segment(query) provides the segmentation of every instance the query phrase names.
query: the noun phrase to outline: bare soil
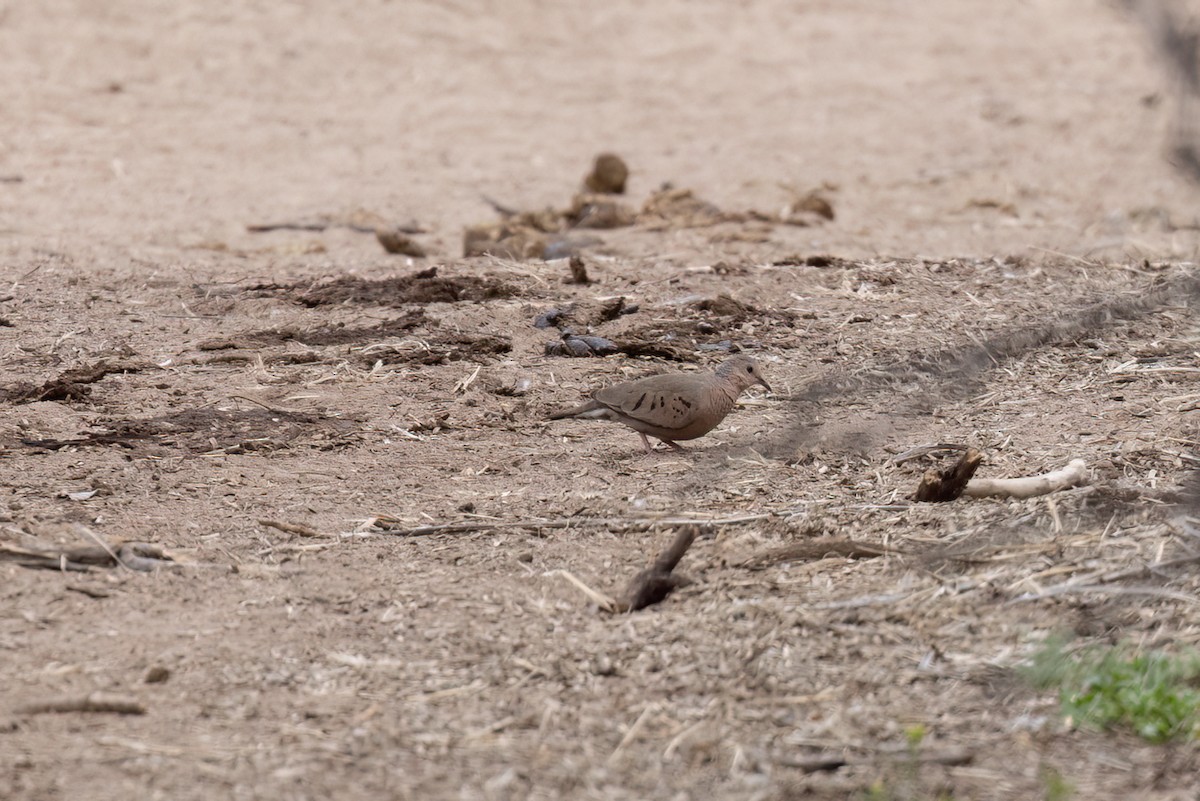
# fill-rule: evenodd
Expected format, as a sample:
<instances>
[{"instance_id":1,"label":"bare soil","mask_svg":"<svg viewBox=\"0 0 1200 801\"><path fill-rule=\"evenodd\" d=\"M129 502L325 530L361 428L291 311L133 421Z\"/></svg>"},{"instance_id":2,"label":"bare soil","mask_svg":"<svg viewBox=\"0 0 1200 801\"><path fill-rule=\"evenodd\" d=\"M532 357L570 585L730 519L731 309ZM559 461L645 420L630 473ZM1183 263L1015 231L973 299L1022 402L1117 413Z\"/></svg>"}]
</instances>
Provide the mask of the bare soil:
<instances>
[{"instance_id":1,"label":"bare soil","mask_svg":"<svg viewBox=\"0 0 1200 801\"><path fill-rule=\"evenodd\" d=\"M1177 650L1198 645L1195 565L1148 569L1197 547L1176 516L1198 454L1197 196L1165 159L1175 102L1142 30L1110 3L685 3L400 3L0 2L0 554L0 797L5 799L646 798L898 798L1044 798L1058 773L1085 799L1195 799L1200 756L1193 742L1161 746L1063 721L1053 693L1030 688L1018 667L1049 633ZM750 391L720 428L680 452L644 453L636 434L612 424L544 419L601 384L663 370L709 369L734 349L755 354L774 392ZM925 469L949 465L953 451L897 462L896 455L933 442L971 445L986 454L981 476L1030 476L1086 459L1091 483L1040 499L910 502ZM568 578L615 596L675 538L682 520L706 521L678 567L692 582L643 612L609 615ZM631 167L624 207L573 201L596 155L610 150ZM508 256L462 256L467 226L526 226ZM172 561L148 572L95 564L123 541L158 545ZM37 570L18 554L85 548L96 559ZM388 255L374 227L405 231L430 257ZM619 356L569 357L567 333L611 341ZM601 209L611 227L570 228ZM589 283L559 257L580 255ZM495 205L530 212L504 221Z\"/></svg>"}]
</instances>

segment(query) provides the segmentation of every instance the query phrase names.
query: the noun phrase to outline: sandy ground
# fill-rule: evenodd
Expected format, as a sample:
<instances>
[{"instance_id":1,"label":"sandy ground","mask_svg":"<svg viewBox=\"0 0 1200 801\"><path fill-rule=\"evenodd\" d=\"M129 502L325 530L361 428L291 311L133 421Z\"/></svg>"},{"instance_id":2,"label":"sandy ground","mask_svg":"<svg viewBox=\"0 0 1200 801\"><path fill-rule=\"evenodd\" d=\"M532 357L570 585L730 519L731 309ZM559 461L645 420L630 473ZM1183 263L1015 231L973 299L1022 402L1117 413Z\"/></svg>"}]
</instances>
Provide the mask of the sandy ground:
<instances>
[{"instance_id":1,"label":"sandy ground","mask_svg":"<svg viewBox=\"0 0 1200 801\"><path fill-rule=\"evenodd\" d=\"M153 572L39 570L0 560L0 797L13 799L622 798L853 798L1044 798L1057 773L1083 798L1195 799L1196 746L1150 746L1123 733L1076 730L1058 717L1054 694L1031 689L1016 668L1049 632L1173 649L1196 645L1196 579L1184 569L1138 574L1136 568L1190 552L1173 518L1179 485L1196 461L1195 189L1166 160L1175 99L1139 27L1109 3L640 3L404 3L0 3L0 543L8 553L135 541L158 545L179 563ZM635 435L616 425L543 419L601 384L663 370L709 369L732 347L756 354L775 391L751 391L722 426L681 453L643 453ZM570 284L565 260L463 257L463 227L498 219L485 197L518 209L565 208L597 152L617 151L633 169L624 201L635 212L666 182L723 210L709 219L640 216L630 228L566 233L595 282ZM915 445L962 442L984 450L988 475L1030 475L1086 459L1091 484L1047 499L912 505L907 498L934 458L890 461ZM606 615L562 574L613 595L674 536L679 518L711 520L680 566L695 582L642 613ZM591 331L651 357L566 358L545 353L566 327ZM143 714L29 712L33 705L102 692L137 703ZM418 227L428 258L386 255L362 221ZM815 190L833 206L834 220L781 221L791 201ZM328 228L250 233L248 224L318 221ZM838 555L847 541L888 551L875 558ZM414 526L465 522L470 530L411 535ZM904 756L908 734L920 728L925 763ZM539 313L569 309L558 328L532 327ZM814 773L807 760L832 754L848 764ZM617 296L636 312L605 315Z\"/></svg>"}]
</instances>

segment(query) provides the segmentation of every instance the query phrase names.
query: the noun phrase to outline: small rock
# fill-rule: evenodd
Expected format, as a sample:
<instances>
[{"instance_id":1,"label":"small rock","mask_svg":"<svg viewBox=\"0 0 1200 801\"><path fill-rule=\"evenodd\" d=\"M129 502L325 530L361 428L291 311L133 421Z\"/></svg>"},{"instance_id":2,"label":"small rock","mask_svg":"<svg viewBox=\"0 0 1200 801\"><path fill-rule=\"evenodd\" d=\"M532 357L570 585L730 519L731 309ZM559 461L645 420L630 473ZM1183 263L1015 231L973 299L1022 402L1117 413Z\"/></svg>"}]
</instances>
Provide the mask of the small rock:
<instances>
[{"instance_id":1,"label":"small rock","mask_svg":"<svg viewBox=\"0 0 1200 801\"><path fill-rule=\"evenodd\" d=\"M422 258L428 255L422 246L405 233L397 229L387 229L379 228L375 231L377 239L386 252L393 254L404 255L416 258Z\"/></svg>"},{"instance_id":2,"label":"small rock","mask_svg":"<svg viewBox=\"0 0 1200 801\"><path fill-rule=\"evenodd\" d=\"M602 153L596 157L591 173L585 179L585 185L590 191L598 193L619 194L624 193L629 172L627 165L618 155L611 153Z\"/></svg>"},{"instance_id":3,"label":"small rock","mask_svg":"<svg viewBox=\"0 0 1200 801\"><path fill-rule=\"evenodd\" d=\"M153 684L164 683L169 679L170 675L169 669L161 665L153 665L147 672L144 678L144 682L148 684Z\"/></svg>"},{"instance_id":4,"label":"small rock","mask_svg":"<svg viewBox=\"0 0 1200 801\"><path fill-rule=\"evenodd\" d=\"M586 335L576 335L568 331L563 333L562 339L545 344L545 355L575 357L579 358L610 355L621 352L620 347L612 341L602 337Z\"/></svg>"}]
</instances>

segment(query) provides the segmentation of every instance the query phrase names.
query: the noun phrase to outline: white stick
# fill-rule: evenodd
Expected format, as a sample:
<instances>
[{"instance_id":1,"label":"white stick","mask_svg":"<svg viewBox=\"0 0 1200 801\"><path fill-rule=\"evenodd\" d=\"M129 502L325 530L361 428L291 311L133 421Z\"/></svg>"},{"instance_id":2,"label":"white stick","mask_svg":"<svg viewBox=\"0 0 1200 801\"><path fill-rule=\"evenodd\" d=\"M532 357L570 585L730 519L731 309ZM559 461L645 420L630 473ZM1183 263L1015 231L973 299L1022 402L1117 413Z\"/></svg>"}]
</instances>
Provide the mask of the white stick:
<instances>
[{"instance_id":1,"label":"white stick","mask_svg":"<svg viewBox=\"0 0 1200 801\"><path fill-rule=\"evenodd\" d=\"M1041 475L1021 478L1003 479L974 478L969 481L963 494L970 497L1002 497L1022 499L1040 496L1072 487L1086 482L1089 473L1084 459L1074 459L1064 468Z\"/></svg>"}]
</instances>

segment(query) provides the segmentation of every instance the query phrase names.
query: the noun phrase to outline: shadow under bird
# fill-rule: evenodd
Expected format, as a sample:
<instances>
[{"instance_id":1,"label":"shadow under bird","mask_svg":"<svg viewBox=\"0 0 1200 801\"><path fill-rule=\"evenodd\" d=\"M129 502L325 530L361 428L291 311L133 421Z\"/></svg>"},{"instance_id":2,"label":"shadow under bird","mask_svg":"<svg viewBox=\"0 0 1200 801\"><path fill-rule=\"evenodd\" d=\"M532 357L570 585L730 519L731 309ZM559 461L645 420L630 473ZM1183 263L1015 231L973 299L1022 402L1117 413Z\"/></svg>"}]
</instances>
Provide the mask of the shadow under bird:
<instances>
[{"instance_id":1,"label":"shadow under bird","mask_svg":"<svg viewBox=\"0 0 1200 801\"><path fill-rule=\"evenodd\" d=\"M748 355L737 355L723 362L711 373L675 373L655 375L602 388L593 393L590 400L576 407L552 413L548 419L601 419L622 423L639 434L648 453L652 450L648 434L675 450L683 450L678 441L695 439L711 431L727 416L744 390L756 384L770 391L770 386L762 376L756 361Z\"/></svg>"}]
</instances>

